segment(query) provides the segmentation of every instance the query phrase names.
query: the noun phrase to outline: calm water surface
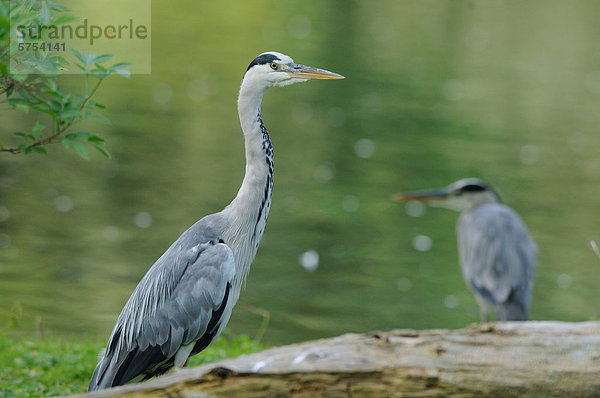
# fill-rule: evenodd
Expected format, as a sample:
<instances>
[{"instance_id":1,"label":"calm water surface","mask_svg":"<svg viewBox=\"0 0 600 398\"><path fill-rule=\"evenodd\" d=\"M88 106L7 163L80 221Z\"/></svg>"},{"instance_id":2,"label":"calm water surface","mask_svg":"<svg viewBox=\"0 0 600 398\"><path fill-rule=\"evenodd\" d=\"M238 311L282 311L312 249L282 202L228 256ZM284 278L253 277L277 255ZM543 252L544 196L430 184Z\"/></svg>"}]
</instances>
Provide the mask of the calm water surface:
<instances>
[{"instance_id":1,"label":"calm water surface","mask_svg":"<svg viewBox=\"0 0 600 398\"><path fill-rule=\"evenodd\" d=\"M319 81L268 91L263 104L263 117L275 146L275 191L267 229L241 299L229 325L234 332L255 335L263 319L255 309L267 310L271 316L265 340L277 344L356 331L398 328L457 328L478 320L478 307L465 286L458 267L454 231L457 214L445 209L406 208L389 200L394 192L442 186L463 177L475 176L487 180L525 220L541 251L530 318L576 321L599 317L600 261L588 246L591 239L600 241L599 207L600 187L600 31L598 2L531 1L319 1L204 2L175 0L166 5L153 2L153 74L109 81L99 91L98 100L108 105L112 126L89 126L106 138L113 161L96 156L87 162L57 145L46 156L0 157L0 323L6 332L28 333L37 329L60 336L86 335L106 339L122 307L143 274L181 232L202 216L220 210L233 198L243 177L245 154L234 101L244 69L256 55L271 48L291 55L297 62L326 68L347 76L346 81ZM31 118L4 113L2 134L30 127ZM64 84L81 86L78 77L69 77Z\"/></svg>"}]
</instances>

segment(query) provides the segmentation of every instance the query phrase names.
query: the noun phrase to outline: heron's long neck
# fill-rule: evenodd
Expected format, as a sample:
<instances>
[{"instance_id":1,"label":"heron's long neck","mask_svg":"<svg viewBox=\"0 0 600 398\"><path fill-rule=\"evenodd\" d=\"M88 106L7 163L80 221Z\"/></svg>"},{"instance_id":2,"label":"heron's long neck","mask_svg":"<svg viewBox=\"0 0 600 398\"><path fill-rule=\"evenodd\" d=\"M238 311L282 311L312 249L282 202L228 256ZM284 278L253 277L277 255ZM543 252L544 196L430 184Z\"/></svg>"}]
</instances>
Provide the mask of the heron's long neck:
<instances>
[{"instance_id":1,"label":"heron's long neck","mask_svg":"<svg viewBox=\"0 0 600 398\"><path fill-rule=\"evenodd\" d=\"M273 186L273 150L271 141L260 115L260 106L265 89L258 89L242 81L238 102L238 111L245 141L246 166L244 179L236 197L225 210L231 221L229 229L225 233L226 243L230 244L234 253L237 266L241 267L241 273L244 278L247 273L251 262L255 255L263 233L271 202L271 194Z\"/></svg>"}]
</instances>

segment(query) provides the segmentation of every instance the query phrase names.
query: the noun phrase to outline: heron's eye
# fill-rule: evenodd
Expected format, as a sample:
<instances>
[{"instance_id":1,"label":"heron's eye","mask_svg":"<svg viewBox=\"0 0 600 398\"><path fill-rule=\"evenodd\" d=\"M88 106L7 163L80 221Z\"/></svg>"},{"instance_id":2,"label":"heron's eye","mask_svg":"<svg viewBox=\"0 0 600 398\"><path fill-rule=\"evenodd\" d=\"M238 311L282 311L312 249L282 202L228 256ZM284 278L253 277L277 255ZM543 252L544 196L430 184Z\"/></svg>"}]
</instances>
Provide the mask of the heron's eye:
<instances>
[{"instance_id":1,"label":"heron's eye","mask_svg":"<svg viewBox=\"0 0 600 398\"><path fill-rule=\"evenodd\" d=\"M278 64L276 62L272 62L270 65L271 69L276 70L278 68Z\"/></svg>"}]
</instances>

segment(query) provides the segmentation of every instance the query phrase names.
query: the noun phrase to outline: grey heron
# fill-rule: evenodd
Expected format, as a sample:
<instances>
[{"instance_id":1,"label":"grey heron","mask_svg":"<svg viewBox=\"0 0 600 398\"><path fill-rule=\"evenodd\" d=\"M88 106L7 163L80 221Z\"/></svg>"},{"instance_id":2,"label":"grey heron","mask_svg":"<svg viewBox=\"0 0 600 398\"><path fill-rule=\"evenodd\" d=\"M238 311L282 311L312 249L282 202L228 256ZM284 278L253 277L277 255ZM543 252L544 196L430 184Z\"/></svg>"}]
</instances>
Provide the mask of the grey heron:
<instances>
[{"instance_id":1,"label":"grey heron","mask_svg":"<svg viewBox=\"0 0 600 398\"><path fill-rule=\"evenodd\" d=\"M205 349L223 330L237 301L262 237L270 207L273 184L273 150L271 141L261 117L261 102L267 87L284 86L313 79L343 79L341 75L317 68L296 64L289 56L276 52L266 52L255 58L247 68L241 83L237 105L239 117L245 141L246 169L240 189L231 203L220 212L202 218L185 231L152 266L138 284L119 316L107 344L91 378L89 390L96 390L147 379L165 372L171 368L185 366L190 357Z\"/></svg>"},{"instance_id":2,"label":"grey heron","mask_svg":"<svg viewBox=\"0 0 600 398\"><path fill-rule=\"evenodd\" d=\"M488 185L479 179L467 178L458 181L442 189L429 191L420 191L398 194L394 198L399 201L424 201L434 205L450 208L461 212L456 225L459 260L465 282L473 293L479 305L481 321L486 323L489 311L493 309L497 311L497 318L502 321L527 319L537 259L537 247L522 220L514 210L501 203L499 195Z\"/></svg>"}]
</instances>

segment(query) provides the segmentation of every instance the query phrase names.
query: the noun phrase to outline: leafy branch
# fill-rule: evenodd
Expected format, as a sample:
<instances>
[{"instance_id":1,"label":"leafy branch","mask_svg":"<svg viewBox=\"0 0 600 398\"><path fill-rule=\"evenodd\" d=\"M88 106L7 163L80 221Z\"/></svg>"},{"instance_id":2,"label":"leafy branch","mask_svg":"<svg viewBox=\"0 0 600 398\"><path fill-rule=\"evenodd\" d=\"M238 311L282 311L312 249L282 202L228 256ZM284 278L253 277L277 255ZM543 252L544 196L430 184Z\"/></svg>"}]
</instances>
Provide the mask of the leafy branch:
<instances>
[{"instance_id":1,"label":"leafy branch","mask_svg":"<svg viewBox=\"0 0 600 398\"><path fill-rule=\"evenodd\" d=\"M130 76L129 63L118 63L110 66L106 64L114 58L109 54L98 55L91 53L81 53L71 48L76 60L71 62L60 56L52 56L52 52L34 52L18 58L19 74L9 74L9 65L15 50L11 48L10 23L14 26L35 26L35 24L52 24L57 25L74 20L67 8L50 0L31 0L9 4L7 0L0 0L0 95L5 96L5 101L12 109L27 112L34 111L48 115L52 121L47 126L37 119L29 132L18 131L12 135L22 142L6 147L0 140L0 152L16 154L46 153L45 145L61 142L67 148L73 148L81 157L89 158L87 146L93 147L106 157L111 157L103 145L105 140L91 132L68 132L79 122L87 120L110 124L109 119L96 113L107 108L92 99L103 81L112 75ZM58 84L57 74L70 67L75 67L81 70L85 78L85 89L83 94L63 91ZM18 39L26 43L44 42L42 38L20 38Z\"/></svg>"}]
</instances>

